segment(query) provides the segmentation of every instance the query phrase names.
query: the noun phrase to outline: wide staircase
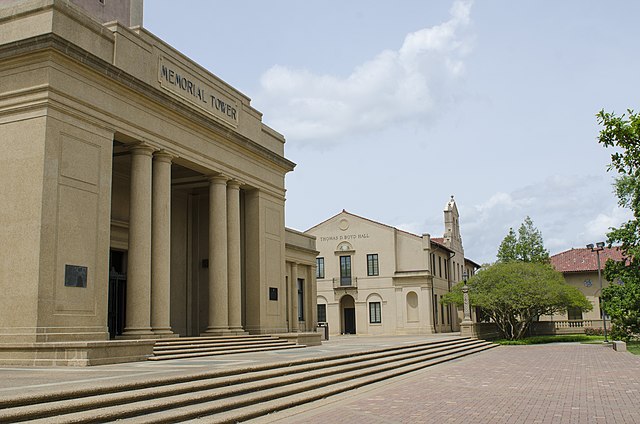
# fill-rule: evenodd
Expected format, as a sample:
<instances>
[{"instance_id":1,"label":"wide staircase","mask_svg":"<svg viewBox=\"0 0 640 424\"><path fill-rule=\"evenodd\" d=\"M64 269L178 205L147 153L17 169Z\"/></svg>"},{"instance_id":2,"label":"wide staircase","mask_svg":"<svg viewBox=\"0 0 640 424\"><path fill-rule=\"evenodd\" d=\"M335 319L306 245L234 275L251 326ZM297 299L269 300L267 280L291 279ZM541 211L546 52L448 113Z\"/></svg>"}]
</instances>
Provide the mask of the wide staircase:
<instances>
[{"instance_id":1,"label":"wide staircase","mask_svg":"<svg viewBox=\"0 0 640 424\"><path fill-rule=\"evenodd\" d=\"M90 389L59 391L34 395L19 395L0 398L0 422L63 423L89 423L118 421L122 423L175 423L199 419L198 423L235 423L306 403L485 350L497 346L484 341L459 337L450 339L392 346L366 351L317 356L278 363L267 363L240 368L216 369L204 373L157 378L94 387Z\"/></svg>"},{"instance_id":2,"label":"wide staircase","mask_svg":"<svg viewBox=\"0 0 640 424\"><path fill-rule=\"evenodd\" d=\"M241 335L237 336L190 337L166 339L160 339L154 346L153 355L147 359L154 361L189 358L205 356L234 354L239 353L301 348L306 347L284 339L269 335Z\"/></svg>"}]
</instances>

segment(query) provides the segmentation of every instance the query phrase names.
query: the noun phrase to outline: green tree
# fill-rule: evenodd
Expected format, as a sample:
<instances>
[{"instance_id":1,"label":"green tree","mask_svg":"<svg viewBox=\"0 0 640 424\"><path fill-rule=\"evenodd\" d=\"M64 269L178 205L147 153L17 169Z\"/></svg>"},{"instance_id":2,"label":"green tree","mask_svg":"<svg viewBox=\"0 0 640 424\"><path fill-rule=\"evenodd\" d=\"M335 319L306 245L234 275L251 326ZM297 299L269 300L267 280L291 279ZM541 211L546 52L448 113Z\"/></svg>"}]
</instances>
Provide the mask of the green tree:
<instances>
[{"instance_id":1,"label":"green tree","mask_svg":"<svg viewBox=\"0 0 640 424\"><path fill-rule=\"evenodd\" d=\"M506 262L513 261L517 260L517 245L518 241L515 233L513 229L514 228L510 228L508 233L503 240L500 245L497 253L497 257L499 262Z\"/></svg>"},{"instance_id":2,"label":"green tree","mask_svg":"<svg viewBox=\"0 0 640 424\"><path fill-rule=\"evenodd\" d=\"M620 116L601 110L597 115L598 124L602 127L599 135L598 142L608 148L614 148L608 170L618 172L614 187L621 207L629 208L633 214L633 218L618 228L612 228L607 235L609 245L618 244L627 259L623 261L607 260L604 273L606 279L611 282L622 282L622 284L611 284L602 291L603 310L612 318L612 338L627 340L640 335L640 139L640 115L630 110Z\"/></svg>"},{"instance_id":3,"label":"green tree","mask_svg":"<svg viewBox=\"0 0 640 424\"><path fill-rule=\"evenodd\" d=\"M541 233L533 224L533 222L528 215L519 227L517 237L512 227L508 233L501 243L498 250L497 255L498 262L506 262L515 261L549 263L549 253L544 247L544 243Z\"/></svg>"},{"instance_id":4,"label":"green tree","mask_svg":"<svg viewBox=\"0 0 640 424\"><path fill-rule=\"evenodd\" d=\"M482 269L468 281L469 299L472 305L481 307L497 326L505 338L512 340L523 338L532 323L538 316L564 312L569 307L577 307L584 311L590 310L592 305L579 290L567 284L561 273L557 272L548 264L537 262L508 261L494 264ZM443 297L443 302L463 305L462 287L464 283L459 283Z\"/></svg>"}]
</instances>

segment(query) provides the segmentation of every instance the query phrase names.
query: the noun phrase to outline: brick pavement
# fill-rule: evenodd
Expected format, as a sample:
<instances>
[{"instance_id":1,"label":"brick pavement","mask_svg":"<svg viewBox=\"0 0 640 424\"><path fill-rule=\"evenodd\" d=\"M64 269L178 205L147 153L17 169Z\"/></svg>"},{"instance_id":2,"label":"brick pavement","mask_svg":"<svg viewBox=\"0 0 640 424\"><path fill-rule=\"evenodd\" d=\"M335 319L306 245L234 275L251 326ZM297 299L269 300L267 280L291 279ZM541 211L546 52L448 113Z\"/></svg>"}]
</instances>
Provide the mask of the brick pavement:
<instances>
[{"instance_id":1,"label":"brick pavement","mask_svg":"<svg viewBox=\"0 0 640 424\"><path fill-rule=\"evenodd\" d=\"M556 344L533 346L504 346L466 358L420 371L407 376L360 389L309 405L271 415L254 421L258 423L350 423L551 423L609 423L640 424L640 357L626 352L617 352L603 345Z\"/></svg>"}]
</instances>

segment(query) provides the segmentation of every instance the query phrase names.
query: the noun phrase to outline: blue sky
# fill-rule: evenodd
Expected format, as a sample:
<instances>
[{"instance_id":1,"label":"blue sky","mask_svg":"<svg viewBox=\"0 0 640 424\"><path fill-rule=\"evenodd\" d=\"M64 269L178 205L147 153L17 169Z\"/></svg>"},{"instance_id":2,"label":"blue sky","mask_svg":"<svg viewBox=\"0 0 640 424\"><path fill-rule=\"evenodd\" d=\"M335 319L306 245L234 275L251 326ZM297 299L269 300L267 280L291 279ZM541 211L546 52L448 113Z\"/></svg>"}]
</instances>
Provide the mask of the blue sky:
<instances>
[{"instance_id":1,"label":"blue sky","mask_svg":"<svg viewBox=\"0 0 640 424\"><path fill-rule=\"evenodd\" d=\"M541 0L409 1L332 0L303 2L291 0L221 2L216 0L191 0L187 2L148 0L145 4L144 27L253 99L251 104L264 114L264 122L286 136L286 156L299 165L287 177L286 225L302 231L344 210L419 234L427 232L439 238L443 231L443 206L454 194L461 214L461 229L466 256L479 263L494 261L498 245L510 227L518 227L528 214L542 233L551 254L605 239L607 229L629 219L628 211L619 209L611 186L614 176L606 171L610 153L595 142L599 131L594 114L602 108L622 114L627 108L640 109L640 56L635 45L640 38L640 1Z\"/></svg>"}]
</instances>

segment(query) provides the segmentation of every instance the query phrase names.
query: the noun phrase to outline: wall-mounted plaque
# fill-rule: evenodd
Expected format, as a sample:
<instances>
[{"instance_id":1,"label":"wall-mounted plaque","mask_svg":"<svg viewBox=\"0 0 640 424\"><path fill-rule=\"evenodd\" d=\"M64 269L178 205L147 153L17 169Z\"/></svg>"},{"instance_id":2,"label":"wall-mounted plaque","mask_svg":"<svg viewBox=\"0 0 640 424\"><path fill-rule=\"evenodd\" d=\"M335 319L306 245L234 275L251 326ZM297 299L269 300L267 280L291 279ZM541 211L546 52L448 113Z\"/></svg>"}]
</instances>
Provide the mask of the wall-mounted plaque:
<instances>
[{"instance_id":1,"label":"wall-mounted plaque","mask_svg":"<svg viewBox=\"0 0 640 424\"><path fill-rule=\"evenodd\" d=\"M84 266L70 265L66 264L65 267L65 286L70 287L78 287L87 288L87 274L88 268Z\"/></svg>"},{"instance_id":2,"label":"wall-mounted plaque","mask_svg":"<svg viewBox=\"0 0 640 424\"><path fill-rule=\"evenodd\" d=\"M269 300L277 301L278 299L278 288L274 287L269 287Z\"/></svg>"}]
</instances>

